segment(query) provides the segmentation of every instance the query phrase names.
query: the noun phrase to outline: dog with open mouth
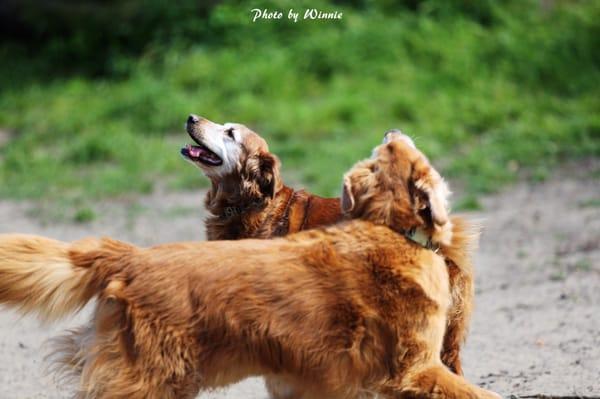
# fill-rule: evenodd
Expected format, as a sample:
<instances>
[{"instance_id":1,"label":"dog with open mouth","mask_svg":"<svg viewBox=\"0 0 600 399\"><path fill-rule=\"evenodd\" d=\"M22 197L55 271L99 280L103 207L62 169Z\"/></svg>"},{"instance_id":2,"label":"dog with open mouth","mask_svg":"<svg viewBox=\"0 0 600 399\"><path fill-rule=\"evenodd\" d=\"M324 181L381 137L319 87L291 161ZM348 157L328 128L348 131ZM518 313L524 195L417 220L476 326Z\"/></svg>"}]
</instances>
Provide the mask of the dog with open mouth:
<instances>
[{"instance_id":1,"label":"dog with open mouth","mask_svg":"<svg viewBox=\"0 0 600 399\"><path fill-rule=\"evenodd\" d=\"M300 388L304 399L364 399L378 395L382 398L496 399L500 396L467 382L444 366L440 358L452 298L446 261L438 249L452 241L452 227L446 201L448 191L441 177L407 137L392 135L373 151L372 157L358 163L344 176L341 207L347 220L330 227L313 229L270 240L215 241L165 244L145 249L111 239L87 239L68 244L38 236L0 235L0 304L13 306L25 313L34 311L47 320L57 320L97 299L92 321L59 340L56 357L65 370L73 373L80 384L79 398L93 399L191 399L201 391L227 385L253 375L274 375L296 388ZM416 231L427 240L417 240Z\"/></svg>"},{"instance_id":2,"label":"dog with open mouth","mask_svg":"<svg viewBox=\"0 0 600 399\"><path fill-rule=\"evenodd\" d=\"M205 199L206 208L213 215L206 220L206 232L209 240L223 239L234 240L246 238L272 238L320 226L332 225L342 219L342 213L339 198L323 198L302 190L296 191L283 184L280 172L280 162L274 154L270 153L265 139L244 125L235 123L219 124L191 113L187 120L186 129L195 144L184 147L181 151L184 157L202 170L211 182L211 188ZM460 375L464 374L460 358L460 350L466 339L473 305L474 281L471 254L478 242L478 228L461 215L451 215L452 237L451 242L440 246L439 251L446 261L450 278L453 301L450 311L442 355L443 362L453 371ZM286 385L267 377L267 388L274 399L294 398ZM406 136L398 130L391 130L385 133L385 141L406 140Z\"/></svg>"},{"instance_id":3,"label":"dog with open mouth","mask_svg":"<svg viewBox=\"0 0 600 399\"><path fill-rule=\"evenodd\" d=\"M302 190L297 191L283 184L279 171L280 163L277 157L269 151L266 141L257 134L243 125L234 123L218 124L207 119L192 114L187 118L186 129L194 144L183 147L181 153L185 158L201 169L211 182L211 187L205 199L205 205L211 215L206 221L206 231L208 240L254 238L271 238L319 226L332 224L341 219L339 198L325 198L314 195Z\"/></svg>"}]
</instances>

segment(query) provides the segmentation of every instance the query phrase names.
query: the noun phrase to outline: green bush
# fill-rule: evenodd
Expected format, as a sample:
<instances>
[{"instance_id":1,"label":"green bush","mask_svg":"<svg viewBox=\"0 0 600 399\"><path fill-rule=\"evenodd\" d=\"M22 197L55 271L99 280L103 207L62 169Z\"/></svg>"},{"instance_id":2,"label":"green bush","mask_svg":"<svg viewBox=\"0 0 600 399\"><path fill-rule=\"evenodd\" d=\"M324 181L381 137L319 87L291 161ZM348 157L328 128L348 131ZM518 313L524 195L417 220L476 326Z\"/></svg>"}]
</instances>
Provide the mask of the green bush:
<instances>
[{"instance_id":1,"label":"green bush","mask_svg":"<svg viewBox=\"0 0 600 399\"><path fill-rule=\"evenodd\" d=\"M172 187L195 187L206 181L178 157L178 146L188 141L182 126L188 113L197 113L219 122L232 121L243 122L263 135L283 161L284 170L303 179L316 193L336 194L342 173L380 141L384 131L396 127L410 134L446 175L463 180L470 194L489 191L515 178L523 169L541 170L567 157L600 155L600 6L597 2L559 1L547 9L538 1L405 1L400 4L362 0L345 2L272 0L255 4L261 8L342 10L342 21L251 22L252 2L226 1L196 9L197 1L164 7L162 2L148 2L142 13L136 1L123 2L115 13L99 14L95 23L65 22L64 29L50 28L39 42L27 46L40 50L33 55L24 50L17 36L0 48L0 55L9 62L0 64L0 126L14 132L14 138L0 152L0 195L18 197L60 196L74 198L151 190L158 180ZM64 32L82 32L73 38L63 39ZM97 50L102 59L88 55ZM124 26L108 33L115 24Z\"/></svg>"}]
</instances>

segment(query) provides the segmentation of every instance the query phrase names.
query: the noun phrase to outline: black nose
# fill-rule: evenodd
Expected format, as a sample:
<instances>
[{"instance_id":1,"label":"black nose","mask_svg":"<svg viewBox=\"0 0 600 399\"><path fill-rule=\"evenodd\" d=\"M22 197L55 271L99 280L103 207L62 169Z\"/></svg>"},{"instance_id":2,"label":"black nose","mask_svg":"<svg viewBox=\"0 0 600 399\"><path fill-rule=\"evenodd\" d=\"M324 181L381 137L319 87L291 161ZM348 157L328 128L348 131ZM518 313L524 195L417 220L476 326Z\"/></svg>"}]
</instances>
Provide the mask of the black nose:
<instances>
[{"instance_id":1,"label":"black nose","mask_svg":"<svg viewBox=\"0 0 600 399\"><path fill-rule=\"evenodd\" d=\"M190 124L195 124L199 122L200 118L197 116L193 114L190 114L187 120L187 123Z\"/></svg>"}]
</instances>

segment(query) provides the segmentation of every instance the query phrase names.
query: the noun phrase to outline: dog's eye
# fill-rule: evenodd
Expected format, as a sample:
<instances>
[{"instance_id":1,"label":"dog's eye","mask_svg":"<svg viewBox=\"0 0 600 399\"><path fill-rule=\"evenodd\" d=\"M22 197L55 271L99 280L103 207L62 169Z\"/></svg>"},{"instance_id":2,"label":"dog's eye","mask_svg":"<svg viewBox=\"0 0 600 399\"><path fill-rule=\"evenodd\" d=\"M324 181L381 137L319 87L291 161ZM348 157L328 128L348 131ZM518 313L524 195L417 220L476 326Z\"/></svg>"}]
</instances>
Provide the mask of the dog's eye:
<instances>
[{"instance_id":1,"label":"dog's eye","mask_svg":"<svg viewBox=\"0 0 600 399\"><path fill-rule=\"evenodd\" d=\"M234 128L230 128L226 130L226 133L228 137L235 141Z\"/></svg>"}]
</instances>

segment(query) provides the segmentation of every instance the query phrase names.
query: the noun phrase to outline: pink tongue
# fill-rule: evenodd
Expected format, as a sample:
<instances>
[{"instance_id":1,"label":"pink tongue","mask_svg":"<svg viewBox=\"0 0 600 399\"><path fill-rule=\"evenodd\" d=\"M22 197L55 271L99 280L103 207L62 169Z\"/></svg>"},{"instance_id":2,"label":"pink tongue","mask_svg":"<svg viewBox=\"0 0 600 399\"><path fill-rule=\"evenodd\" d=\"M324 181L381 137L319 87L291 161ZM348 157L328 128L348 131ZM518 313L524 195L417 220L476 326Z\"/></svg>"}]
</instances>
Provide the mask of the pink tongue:
<instances>
[{"instance_id":1,"label":"pink tongue","mask_svg":"<svg viewBox=\"0 0 600 399\"><path fill-rule=\"evenodd\" d=\"M193 157L199 157L202 152L202 150L198 147L190 146L189 150L188 150L190 155Z\"/></svg>"}]
</instances>

